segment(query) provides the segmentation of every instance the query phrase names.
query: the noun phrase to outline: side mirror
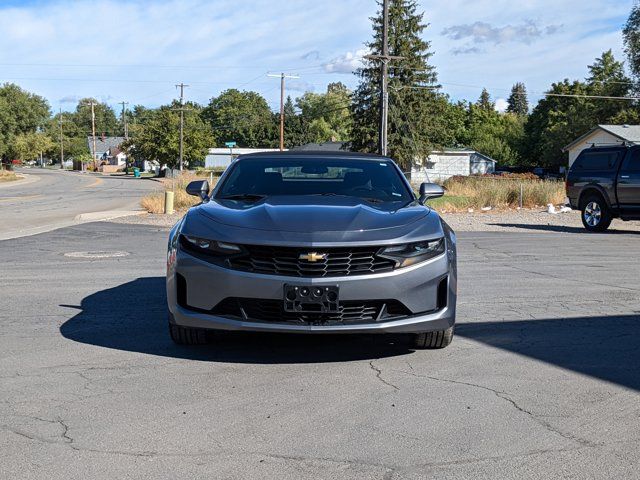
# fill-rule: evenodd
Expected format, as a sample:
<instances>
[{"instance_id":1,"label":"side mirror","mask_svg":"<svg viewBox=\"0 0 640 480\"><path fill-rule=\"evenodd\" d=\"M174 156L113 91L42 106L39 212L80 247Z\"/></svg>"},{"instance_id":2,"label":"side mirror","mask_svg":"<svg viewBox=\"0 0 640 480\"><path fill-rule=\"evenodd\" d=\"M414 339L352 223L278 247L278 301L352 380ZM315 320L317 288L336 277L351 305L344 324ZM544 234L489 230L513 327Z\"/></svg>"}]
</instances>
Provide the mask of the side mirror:
<instances>
[{"instance_id":1,"label":"side mirror","mask_svg":"<svg viewBox=\"0 0 640 480\"><path fill-rule=\"evenodd\" d=\"M444 196L444 189L440 185L432 183L422 183L420 186L420 192L419 203L423 204L430 199L438 198Z\"/></svg>"},{"instance_id":2,"label":"side mirror","mask_svg":"<svg viewBox=\"0 0 640 480\"><path fill-rule=\"evenodd\" d=\"M186 186L186 191L189 195L198 196L204 201L208 200L208 196L210 188L209 184L207 180L195 180L197 181L192 181Z\"/></svg>"}]
</instances>

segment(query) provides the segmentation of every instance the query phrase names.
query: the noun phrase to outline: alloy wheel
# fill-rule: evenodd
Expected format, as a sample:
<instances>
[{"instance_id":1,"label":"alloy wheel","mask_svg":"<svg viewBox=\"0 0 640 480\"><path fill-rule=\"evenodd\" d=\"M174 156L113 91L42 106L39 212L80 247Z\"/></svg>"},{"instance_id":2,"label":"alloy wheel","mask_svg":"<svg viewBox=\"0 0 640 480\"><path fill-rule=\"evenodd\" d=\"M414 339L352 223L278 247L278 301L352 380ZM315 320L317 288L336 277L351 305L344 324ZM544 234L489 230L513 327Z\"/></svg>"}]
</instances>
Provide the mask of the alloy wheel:
<instances>
[{"instance_id":1,"label":"alloy wheel","mask_svg":"<svg viewBox=\"0 0 640 480\"><path fill-rule=\"evenodd\" d=\"M589 226L595 227L600 223L602 215L602 211L600 205L596 202L589 202L585 208L584 213L584 218L586 222Z\"/></svg>"}]
</instances>

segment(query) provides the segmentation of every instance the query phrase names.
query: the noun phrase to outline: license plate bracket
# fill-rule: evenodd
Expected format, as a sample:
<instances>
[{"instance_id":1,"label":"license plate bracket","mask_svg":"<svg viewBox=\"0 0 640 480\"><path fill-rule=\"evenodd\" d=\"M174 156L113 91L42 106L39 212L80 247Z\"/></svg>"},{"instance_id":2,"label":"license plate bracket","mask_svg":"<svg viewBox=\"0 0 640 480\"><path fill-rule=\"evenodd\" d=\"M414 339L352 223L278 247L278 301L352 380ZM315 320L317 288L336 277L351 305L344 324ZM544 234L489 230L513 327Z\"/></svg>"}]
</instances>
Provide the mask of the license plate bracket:
<instances>
[{"instance_id":1,"label":"license plate bracket","mask_svg":"<svg viewBox=\"0 0 640 480\"><path fill-rule=\"evenodd\" d=\"M331 313L338 312L339 308L339 288L337 285L327 286L299 285L289 284L284 284L284 309L286 312L309 313Z\"/></svg>"}]
</instances>

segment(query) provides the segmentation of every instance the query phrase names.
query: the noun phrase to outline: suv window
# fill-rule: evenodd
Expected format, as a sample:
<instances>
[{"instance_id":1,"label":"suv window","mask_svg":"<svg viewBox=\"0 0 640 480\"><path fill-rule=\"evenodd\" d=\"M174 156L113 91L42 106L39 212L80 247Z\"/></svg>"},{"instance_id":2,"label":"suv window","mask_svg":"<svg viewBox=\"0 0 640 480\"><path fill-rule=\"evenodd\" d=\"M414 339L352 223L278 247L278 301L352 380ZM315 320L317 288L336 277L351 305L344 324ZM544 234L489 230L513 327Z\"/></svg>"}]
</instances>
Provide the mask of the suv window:
<instances>
[{"instance_id":1,"label":"suv window","mask_svg":"<svg viewBox=\"0 0 640 480\"><path fill-rule=\"evenodd\" d=\"M580 155L576 162L576 168L584 170L606 170L614 168L620 156L620 151L583 151Z\"/></svg>"},{"instance_id":2,"label":"suv window","mask_svg":"<svg viewBox=\"0 0 640 480\"><path fill-rule=\"evenodd\" d=\"M632 173L640 173L640 148L633 148L630 153L625 159L622 166L621 171Z\"/></svg>"}]
</instances>

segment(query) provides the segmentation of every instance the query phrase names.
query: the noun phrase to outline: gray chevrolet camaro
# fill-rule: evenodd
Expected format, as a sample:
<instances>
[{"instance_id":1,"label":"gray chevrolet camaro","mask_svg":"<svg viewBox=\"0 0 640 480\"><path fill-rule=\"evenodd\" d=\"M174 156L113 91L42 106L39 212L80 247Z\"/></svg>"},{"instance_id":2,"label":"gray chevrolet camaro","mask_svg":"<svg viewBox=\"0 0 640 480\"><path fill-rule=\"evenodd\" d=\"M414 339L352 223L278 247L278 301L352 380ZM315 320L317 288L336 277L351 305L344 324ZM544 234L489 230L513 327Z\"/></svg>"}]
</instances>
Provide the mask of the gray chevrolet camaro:
<instances>
[{"instance_id":1,"label":"gray chevrolet camaro","mask_svg":"<svg viewBox=\"0 0 640 480\"><path fill-rule=\"evenodd\" d=\"M441 186L422 183L418 199L400 169L390 158L366 154L292 151L243 155L230 165L210 194L207 180L191 182L186 191L202 198L202 203L191 208L170 233L167 260L167 291L170 336L177 344L205 344L208 331L284 332L312 334L403 333L412 334L417 348L443 348L452 341L455 318L457 285L456 270L456 238L454 232L425 202L443 194Z\"/></svg>"}]
</instances>

